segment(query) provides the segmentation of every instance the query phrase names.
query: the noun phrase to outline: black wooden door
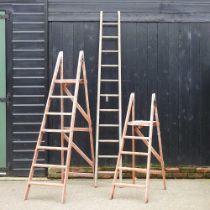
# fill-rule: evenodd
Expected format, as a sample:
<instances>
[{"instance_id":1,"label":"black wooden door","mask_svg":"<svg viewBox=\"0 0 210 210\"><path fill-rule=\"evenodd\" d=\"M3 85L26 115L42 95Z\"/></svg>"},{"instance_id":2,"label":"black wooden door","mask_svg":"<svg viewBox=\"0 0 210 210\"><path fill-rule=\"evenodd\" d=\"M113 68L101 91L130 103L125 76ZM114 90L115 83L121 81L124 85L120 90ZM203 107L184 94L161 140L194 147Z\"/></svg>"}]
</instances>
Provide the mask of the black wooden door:
<instances>
[{"instance_id":1,"label":"black wooden door","mask_svg":"<svg viewBox=\"0 0 210 210\"><path fill-rule=\"evenodd\" d=\"M210 136L210 99L209 95L210 83L210 23L144 23L136 22L130 23L122 22L122 67L123 121L124 121L130 92L136 92L136 106L138 118L148 119L149 113L150 97L153 92L157 93L161 124L163 143L163 147L166 163L171 165L182 164L209 164L210 146L209 142ZM79 50L84 50L87 64L87 71L89 82L89 89L92 118L95 126L96 100L97 69L98 53L98 40L99 26L98 22L50 22L49 28L50 44L49 52L51 69L54 65L56 56L59 50L64 50L64 56L65 70L68 75L75 75L77 59ZM77 159L75 162L80 163Z\"/></svg>"}]
</instances>

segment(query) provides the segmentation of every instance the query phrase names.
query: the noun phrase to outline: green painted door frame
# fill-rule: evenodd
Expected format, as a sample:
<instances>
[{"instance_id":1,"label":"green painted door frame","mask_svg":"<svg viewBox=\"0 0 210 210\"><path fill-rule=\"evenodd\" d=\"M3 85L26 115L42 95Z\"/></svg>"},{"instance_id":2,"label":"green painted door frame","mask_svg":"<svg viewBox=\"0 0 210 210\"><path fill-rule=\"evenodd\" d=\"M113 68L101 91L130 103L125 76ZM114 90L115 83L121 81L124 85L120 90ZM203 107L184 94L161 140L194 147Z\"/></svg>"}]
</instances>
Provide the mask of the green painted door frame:
<instances>
[{"instance_id":1,"label":"green painted door frame","mask_svg":"<svg viewBox=\"0 0 210 210\"><path fill-rule=\"evenodd\" d=\"M0 171L6 168L6 99L6 54L6 30L5 19L0 19ZM4 11L0 11L0 15L5 15L5 13Z\"/></svg>"}]
</instances>

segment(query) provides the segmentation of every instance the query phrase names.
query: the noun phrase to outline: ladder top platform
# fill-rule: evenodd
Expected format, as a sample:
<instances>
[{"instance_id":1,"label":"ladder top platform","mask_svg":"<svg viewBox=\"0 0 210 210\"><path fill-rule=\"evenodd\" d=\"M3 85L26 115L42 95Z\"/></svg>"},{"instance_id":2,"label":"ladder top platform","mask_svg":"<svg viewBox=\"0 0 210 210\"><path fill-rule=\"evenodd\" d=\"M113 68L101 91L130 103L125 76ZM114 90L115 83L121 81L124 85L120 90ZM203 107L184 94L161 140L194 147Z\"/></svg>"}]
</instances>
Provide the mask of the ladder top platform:
<instances>
[{"instance_id":1,"label":"ladder top platform","mask_svg":"<svg viewBox=\"0 0 210 210\"><path fill-rule=\"evenodd\" d=\"M128 124L128 125L135 126L150 126L150 121L142 120L137 120L133 121L129 121ZM157 125L157 122L155 121L153 121L153 125Z\"/></svg>"}]
</instances>

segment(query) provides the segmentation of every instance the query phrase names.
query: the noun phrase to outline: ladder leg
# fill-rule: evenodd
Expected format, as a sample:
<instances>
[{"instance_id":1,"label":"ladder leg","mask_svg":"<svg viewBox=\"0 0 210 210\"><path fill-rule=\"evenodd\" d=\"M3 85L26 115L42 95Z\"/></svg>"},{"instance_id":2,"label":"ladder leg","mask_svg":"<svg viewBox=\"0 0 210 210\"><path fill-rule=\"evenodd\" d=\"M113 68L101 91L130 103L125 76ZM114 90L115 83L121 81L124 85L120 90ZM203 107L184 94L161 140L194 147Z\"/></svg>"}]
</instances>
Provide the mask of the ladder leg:
<instances>
[{"instance_id":1,"label":"ladder leg","mask_svg":"<svg viewBox=\"0 0 210 210\"><path fill-rule=\"evenodd\" d=\"M93 163L92 166L92 171L94 175L94 161L95 163L94 156L94 151L93 140L93 136L92 123L90 111L89 102L88 91L87 82L86 82L85 82L84 87L85 91L85 95L86 107L88 118L89 135L90 146L91 152L91 158ZM83 76L84 80L87 81L86 68L85 63L86 62L83 62L82 67Z\"/></svg>"},{"instance_id":2,"label":"ladder leg","mask_svg":"<svg viewBox=\"0 0 210 210\"><path fill-rule=\"evenodd\" d=\"M149 139L148 152L147 165L146 178L146 182L145 197L145 203L149 202L148 201L149 186L150 178L150 171L151 157L151 143L152 139Z\"/></svg>"},{"instance_id":3,"label":"ladder leg","mask_svg":"<svg viewBox=\"0 0 210 210\"><path fill-rule=\"evenodd\" d=\"M115 190L115 183L117 179L118 175L118 173L120 173L119 169L117 168L122 165L120 165L120 164L122 160L122 156L121 152L122 152L124 145L124 141L125 141L123 138L122 142L121 147L119 152L116 166L114 176L112 185L112 189L110 199L113 199Z\"/></svg>"},{"instance_id":4,"label":"ladder leg","mask_svg":"<svg viewBox=\"0 0 210 210\"><path fill-rule=\"evenodd\" d=\"M135 160L135 152L134 154L135 150L135 141L136 140L132 139L132 153L133 151L132 158L132 168L135 168L136 165ZM132 121L136 120L135 119L135 101L134 101L132 109ZM134 185L136 181L136 173L134 169L132 172L132 181ZM136 135L135 134L134 127L132 124L132 136Z\"/></svg>"},{"instance_id":5,"label":"ladder leg","mask_svg":"<svg viewBox=\"0 0 210 210\"><path fill-rule=\"evenodd\" d=\"M118 171L121 172L118 169L119 166L123 166L119 164L123 163L122 162L122 152L124 148L125 141L125 137L127 132L128 124L134 102L135 96L133 92L130 96L130 97L127 110L126 117L123 130L122 137L121 141L120 148L117 160L114 176L112 186L112 190L111 194L110 199L113 199L114 194L115 190L115 183L118 175ZM121 180L120 181L121 183Z\"/></svg>"},{"instance_id":6,"label":"ladder leg","mask_svg":"<svg viewBox=\"0 0 210 210\"><path fill-rule=\"evenodd\" d=\"M157 123L158 121L157 126L157 134L158 138L159 152L161 159L161 163L160 161L162 174L163 184L163 189L166 190L166 181L165 166L163 156L162 148L161 133L160 128L160 124L159 119L157 106L155 106L155 116Z\"/></svg>"},{"instance_id":7,"label":"ladder leg","mask_svg":"<svg viewBox=\"0 0 210 210\"><path fill-rule=\"evenodd\" d=\"M60 202L65 203L66 197L66 189L68 178L69 171L71 158L72 146L72 138L69 142L68 150L66 160L66 166L64 174L63 190L62 191L62 201Z\"/></svg>"},{"instance_id":8,"label":"ladder leg","mask_svg":"<svg viewBox=\"0 0 210 210\"><path fill-rule=\"evenodd\" d=\"M153 126L154 112L155 110L154 105L156 98L155 99L155 94L152 94L151 104L150 119L149 134L148 151L147 164L146 177L146 181L145 198L145 203L149 202L148 201L149 188L150 180L150 175L151 159L152 144L153 132Z\"/></svg>"},{"instance_id":9,"label":"ladder leg","mask_svg":"<svg viewBox=\"0 0 210 210\"><path fill-rule=\"evenodd\" d=\"M60 110L62 114L64 112L64 100L62 97L60 100ZM60 70L60 79L63 79L63 60L61 61ZM64 116L62 115L60 117L60 123L61 129L64 129ZM60 136L61 140L60 138L61 142L61 147L64 147L64 133L61 133ZM62 96L64 92L64 86L61 82L60 87L60 95ZM61 165L64 165L64 152L62 149L61 154ZM63 184L64 181L64 169L61 169L61 178Z\"/></svg>"},{"instance_id":10,"label":"ladder leg","mask_svg":"<svg viewBox=\"0 0 210 210\"><path fill-rule=\"evenodd\" d=\"M39 140L37 141L37 145L35 149L34 156L32 162L30 171L28 180L25 193L24 198L24 200L27 200L28 198L29 193L31 185L30 186L30 181L31 181L34 174L34 164L36 163L38 156L38 152L39 152L37 148L40 144L41 140ZM40 139L42 138L42 135L40 135L39 138Z\"/></svg>"}]
</instances>

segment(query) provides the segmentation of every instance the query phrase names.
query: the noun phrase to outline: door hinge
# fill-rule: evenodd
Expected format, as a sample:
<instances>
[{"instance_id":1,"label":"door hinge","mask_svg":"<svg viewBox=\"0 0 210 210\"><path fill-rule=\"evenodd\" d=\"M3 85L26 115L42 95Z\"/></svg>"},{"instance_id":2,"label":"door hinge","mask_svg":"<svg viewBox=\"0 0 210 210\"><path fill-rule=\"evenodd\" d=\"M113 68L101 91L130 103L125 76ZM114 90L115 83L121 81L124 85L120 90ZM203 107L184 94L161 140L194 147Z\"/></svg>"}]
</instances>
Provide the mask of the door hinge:
<instances>
[{"instance_id":1,"label":"door hinge","mask_svg":"<svg viewBox=\"0 0 210 210\"><path fill-rule=\"evenodd\" d=\"M7 14L3 14L5 15L0 15L0 19L9 19L9 15Z\"/></svg>"}]
</instances>

